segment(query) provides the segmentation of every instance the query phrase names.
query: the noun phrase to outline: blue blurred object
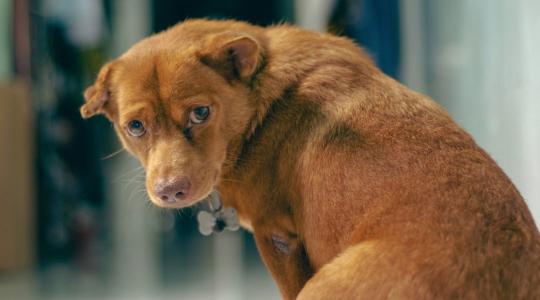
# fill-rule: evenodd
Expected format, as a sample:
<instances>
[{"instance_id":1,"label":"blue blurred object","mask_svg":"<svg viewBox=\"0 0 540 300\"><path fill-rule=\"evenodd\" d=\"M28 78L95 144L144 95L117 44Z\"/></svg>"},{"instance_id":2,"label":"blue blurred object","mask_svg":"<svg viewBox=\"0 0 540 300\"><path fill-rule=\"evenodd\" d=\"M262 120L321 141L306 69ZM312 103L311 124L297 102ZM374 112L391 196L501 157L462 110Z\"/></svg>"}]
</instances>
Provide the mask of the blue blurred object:
<instances>
[{"instance_id":1,"label":"blue blurred object","mask_svg":"<svg viewBox=\"0 0 540 300\"><path fill-rule=\"evenodd\" d=\"M364 47L373 58L379 67L387 74L395 78L399 75L400 57L399 5L398 0L339 0L336 5L330 23L330 29L337 34L348 36Z\"/></svg>"}]
</instances>

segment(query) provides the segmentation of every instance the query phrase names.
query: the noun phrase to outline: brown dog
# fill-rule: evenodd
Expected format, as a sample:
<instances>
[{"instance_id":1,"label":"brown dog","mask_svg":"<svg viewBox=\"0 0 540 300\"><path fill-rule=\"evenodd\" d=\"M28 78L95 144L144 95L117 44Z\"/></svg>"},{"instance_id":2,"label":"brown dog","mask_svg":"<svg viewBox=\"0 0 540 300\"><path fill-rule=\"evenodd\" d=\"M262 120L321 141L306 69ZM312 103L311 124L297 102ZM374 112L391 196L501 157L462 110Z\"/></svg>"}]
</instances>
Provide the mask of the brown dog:
<instances>
[{"instance_id":1,"label":"brown dog","mask_svg":"<svg viewBox=\"0 0 540 300\"><path fill-rule=\"evenodd\" d=\"M189 206L205 198L215 187L220 191L224 204L236 208L243 226L253 231L261 256L277 282L284 298L323 299L540 299L540 235L520 194L496 163L433 101L408 89L381 73L358 47L347 39L286 26L263 28L235 21L191 20L141 41L122 56L103 67L94 85L85 92L86 103L80 109L84 118L101 112L111 120L126 149L139 158L147 173L146 185L150 198L156 205L173 208Z\"/></svg>"}]
</instances>

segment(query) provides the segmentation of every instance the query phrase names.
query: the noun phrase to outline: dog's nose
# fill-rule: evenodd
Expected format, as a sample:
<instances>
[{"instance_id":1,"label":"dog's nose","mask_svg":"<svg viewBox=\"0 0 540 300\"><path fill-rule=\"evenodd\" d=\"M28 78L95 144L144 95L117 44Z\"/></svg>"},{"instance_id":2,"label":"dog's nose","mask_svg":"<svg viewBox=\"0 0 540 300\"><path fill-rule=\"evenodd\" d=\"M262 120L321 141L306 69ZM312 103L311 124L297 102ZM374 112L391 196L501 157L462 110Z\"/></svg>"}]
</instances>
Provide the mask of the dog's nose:
<instances>
[{"instance_id":1,"label":"dog's nose","mask_svg":"<svg viewBox=\"0 0 540 300\"><path fill-rule=\"evenodd\" d=\"M172 203L186 199L190 186L190 181L185 177L184 177L166 181L162 180L155 184L155 195L160 199L165 202Z\"/></svg>"}]
</instances>

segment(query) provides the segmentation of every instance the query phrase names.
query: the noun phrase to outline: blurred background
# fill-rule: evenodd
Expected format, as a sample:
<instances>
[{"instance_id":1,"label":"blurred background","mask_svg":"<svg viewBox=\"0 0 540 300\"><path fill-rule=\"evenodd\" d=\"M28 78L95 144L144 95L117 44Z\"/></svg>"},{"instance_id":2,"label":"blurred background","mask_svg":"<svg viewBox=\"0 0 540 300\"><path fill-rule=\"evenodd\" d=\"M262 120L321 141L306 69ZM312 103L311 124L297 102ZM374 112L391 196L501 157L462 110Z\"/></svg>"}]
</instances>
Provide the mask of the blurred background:
<instances>
[{"instance_id":1,"label":"blurred background","mask_svg":"<svg viewBox=\"0 0 540 300\"><path fill-rule=\"evenodd\" d=\"M120 149L110 124L103 117L82 121L78 112L84 88L91 83L102 64L121 53L144 36L157 32L185 19L194 17L231 18L267 25L284 21L314 30L329 31L352 38L366 49L383 71L414 89L434 97L489 152L513 180L525 198L536 220L540 217L540 0L276 0L272 1L170 0L0 0L0 299L280 299L277 289L261 262L250 234L243 231L204 237L198 233L195 217L197 210L167 211L153 207L148 203L144 189L144 173L136 161Z\"/></svg>"}]
</instances>

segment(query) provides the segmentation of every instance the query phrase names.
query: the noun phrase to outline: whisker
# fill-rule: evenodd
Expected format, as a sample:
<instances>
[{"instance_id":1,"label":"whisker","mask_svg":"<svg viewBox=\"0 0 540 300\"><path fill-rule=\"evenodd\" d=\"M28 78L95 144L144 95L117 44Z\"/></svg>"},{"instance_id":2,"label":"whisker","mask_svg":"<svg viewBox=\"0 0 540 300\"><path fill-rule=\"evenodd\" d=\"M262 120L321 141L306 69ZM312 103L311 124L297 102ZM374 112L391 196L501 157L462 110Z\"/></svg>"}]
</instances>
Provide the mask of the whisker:
<instances>
[{"instance_id":1,"label":"whisker","mask_svg":"<svg viewBox=\"0 0 540 300\"><path fill-rule=\"evenodd\" d=\"M113 179L112 182L115 182L127 176L136 172L142 171L140 170L144 168L143 166L139 166L133 169L128 171L121 175L116 178ZM138 174L140 175L144 175L144 170Z\"/></svg>"},{"instance_id":2,"label":"whisker","mask_svg":"<svg viewBox=\"0 0 540 300\"><path fill-rule=\"evenodd\" d=\"M181 208L183 209L178 209L176 210L179 216L182 218L191 217L188 215L186 215L186 210L188 209L184 208Z\"/></svg>"},{"instance_id":3,"label":"whisker","mask_svg":"<svg viewBox=\"0 0 540 300\"><path fill-rule=\"evenodd\" d=\"M101 158L101 160L104 160L109 159L123 152L124 150L125 152L125 148L122 148L112 153Z\"/></svg>"},{"instance_id":4,"label":"whisker","mask_svg":"<svg viewBox=\"0 0 540 300\"><path fill-rule=\"evenodd\" d=\"M122 183L126 185L127 188L129 184L137 183L141 184L145 183L145 177L133 177L129 179L125 179L121 180L115 182L118 183Z\"/></svg>"},{"instance_id":5,"label":"whisker","mask_svg":"<svg viewBox=\"0 0 540 300\"><path fill-rule=\"evenodd\" d=\"M142 190L141 188L137 189L129 189L131 190L128 199L129 202L132 202L134 197L136 196L140 196L141 194L141 192L146 192L146 190L143 186ZM129 183L128 185L125 187L129 187Z\"/></svg>"},{"instance_id":6,"label":"whisker","mask_svg":"<svg viewBox=\"0 0 540 300\"><path fill-rule=\"evenodd\" d=\"M145 183L144 177L141 177L140 175L136 175L134 176L128 180L123 180L124 183L125 181L125 188L129 189L133 186L142 185L144 186L144 181Z\"/></svg>"}]
</instances>

